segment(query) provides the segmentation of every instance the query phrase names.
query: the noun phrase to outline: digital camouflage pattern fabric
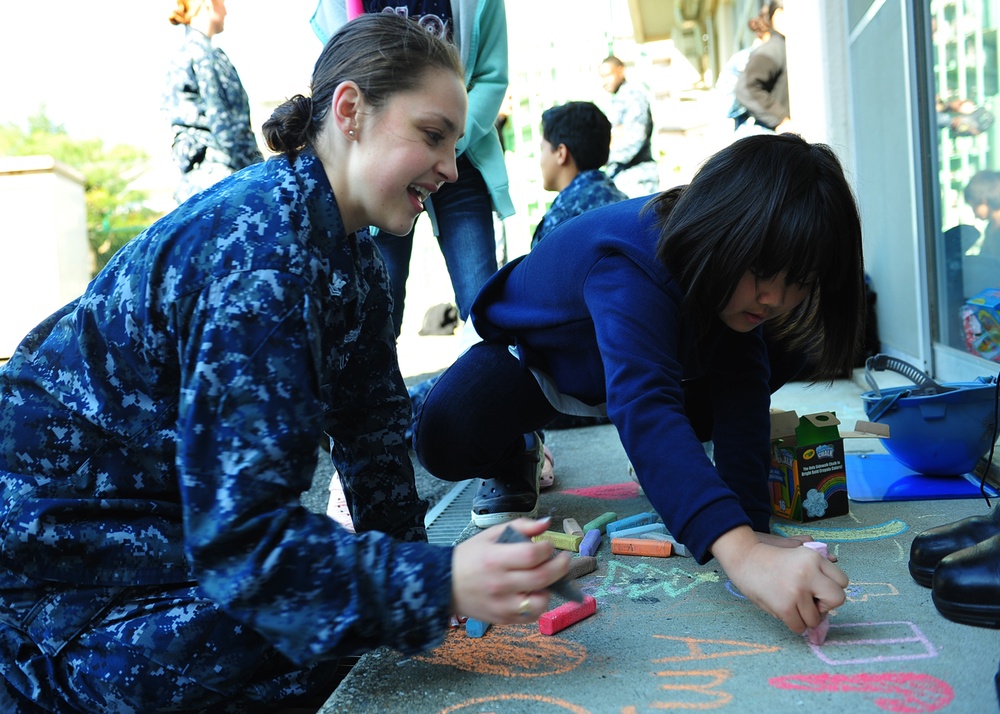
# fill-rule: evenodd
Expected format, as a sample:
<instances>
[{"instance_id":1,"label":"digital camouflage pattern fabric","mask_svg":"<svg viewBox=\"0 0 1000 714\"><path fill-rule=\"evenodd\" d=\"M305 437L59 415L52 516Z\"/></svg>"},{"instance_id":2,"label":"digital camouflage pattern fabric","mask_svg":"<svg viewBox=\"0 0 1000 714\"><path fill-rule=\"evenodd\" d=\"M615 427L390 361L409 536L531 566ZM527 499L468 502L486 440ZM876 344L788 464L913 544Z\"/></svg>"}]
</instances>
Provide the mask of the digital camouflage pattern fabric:
<instances>
[{"instance_id":1,"label":"digital camouflage pattern fabric","mask_svg":"<svg viewBox=\"0 0 1000 714\"><path fill-rule=\"evenodd\" d=\"M178 204L226 176L262 160L252 128L248 97L236 69L223 51L215 47L207 36L195 29L184 27L185 35L183 43L169 66L163 103L163 111L174 131L172 150L173 158L183 177L175 195Z\"/></svg>"},{"instance_id":2,"label":"digital camouflage pattern fabric","mask_svg":"<svg viewBox=\"0 0 1000 714\"><path fill-rule=\"evenodd\" d=\"M0 372L0 700L14 690L53 711L148 711L149 700L205 708L218 701L266 703L315 686L316 672L339 658L385 645L410 653L439 644L449 621L451 548L427 546L423 522L427 503L418 497L404 432L411 410L396 358L386 271L370 238L345 234L330 185L317 157L307 150L293 164L279 156L230 176L153 225L120 250L80 298L55 313L29 334ZM359 535L350 534L325 515L304 510L299 497L311 484L322 433L333 441L332 452Z\"/></svg>"},{"instance_id":3,"label":"digital camouflage pattern fabric","mask_svg":"<svg viewBox=\"0 0 1000 714\"><path fill-rule=\"evenodd\" d=\"M562 222L594 208L627 199L627 197L600 169L594 169L578 173L570 183L556 197L536 228L531 241L532 249L547 234Z\"/></svg>"}]
</instances>

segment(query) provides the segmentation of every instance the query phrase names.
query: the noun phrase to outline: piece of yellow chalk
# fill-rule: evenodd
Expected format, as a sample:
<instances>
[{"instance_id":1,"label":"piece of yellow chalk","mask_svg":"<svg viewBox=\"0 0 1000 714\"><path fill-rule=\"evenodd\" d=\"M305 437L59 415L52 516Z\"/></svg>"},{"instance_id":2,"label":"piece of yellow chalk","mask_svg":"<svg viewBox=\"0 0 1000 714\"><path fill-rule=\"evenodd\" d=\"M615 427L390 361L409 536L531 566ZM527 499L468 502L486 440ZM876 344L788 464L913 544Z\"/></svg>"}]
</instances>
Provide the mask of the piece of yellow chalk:
<instances>
[{"instance_id":1,"label":"piece of yellow chalk","mask_svg":"<svg viewBox=\"0 0 1000 714\"><path fill-rule=\"evenodd\" d=\"M568 551L579 552L579 546L583 536L571 535L550 530L533 537L532 540L536 542L546 541L551 543L555 548Z\"/></svg>"},{"instance_id":2,"label":"piece of yellow chalk","mask_svg":"<svg viewBox=\"0 0 1000 714\"><path fill-rule=\"evenodd\" d=\"M612 554L618 554L653 557L668 557L672 555L672 544L666 541L648 540L636 538L622 538L612 540L611 545Z\"/></svg>"}]
</instances>

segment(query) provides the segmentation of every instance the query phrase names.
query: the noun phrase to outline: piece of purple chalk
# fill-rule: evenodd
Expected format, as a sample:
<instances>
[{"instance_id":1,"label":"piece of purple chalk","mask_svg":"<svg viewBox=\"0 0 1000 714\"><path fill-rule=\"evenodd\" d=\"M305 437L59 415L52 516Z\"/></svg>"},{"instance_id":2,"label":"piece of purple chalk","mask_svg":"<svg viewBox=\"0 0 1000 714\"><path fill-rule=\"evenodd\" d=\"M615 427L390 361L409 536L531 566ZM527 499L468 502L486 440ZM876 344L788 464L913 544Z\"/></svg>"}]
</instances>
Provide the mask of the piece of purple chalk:
<instances>
[{"instance_id":1,"label":"piece of purple chalk","mask_svg":"<svg viewBox=\"0 0 1000 714\"><path fill-rule=\"evenodd\" d=\"M579 552L581 556L595 556L600 546L602 540L602 536L599 529L595 528L586 532L579 546Z\"/></svg>"}]
</instances>

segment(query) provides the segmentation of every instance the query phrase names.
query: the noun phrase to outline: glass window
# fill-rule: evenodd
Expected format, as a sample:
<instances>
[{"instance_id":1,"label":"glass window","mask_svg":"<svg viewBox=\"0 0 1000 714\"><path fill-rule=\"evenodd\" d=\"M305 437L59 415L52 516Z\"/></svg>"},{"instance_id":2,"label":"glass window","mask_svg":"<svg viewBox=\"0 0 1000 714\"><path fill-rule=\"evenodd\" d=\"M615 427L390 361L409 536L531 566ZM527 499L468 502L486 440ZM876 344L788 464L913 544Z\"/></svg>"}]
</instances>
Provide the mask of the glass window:
<instances>
[{"instance_id":1,"label":"glass window","mask_svg":"<svg viewBox=\"0 0 1000 714\"><path fill-rule=\"evenodd\" d=\"M1000 327L991 306L1000 307L1000 128L997 124L1000 65L998 58L998 0L932 0L931 25L939 155L939 177L942 230L938 247L939 283L941 287L938 339L945 345L1000 362Z\"/></svg>"}]
</instances>

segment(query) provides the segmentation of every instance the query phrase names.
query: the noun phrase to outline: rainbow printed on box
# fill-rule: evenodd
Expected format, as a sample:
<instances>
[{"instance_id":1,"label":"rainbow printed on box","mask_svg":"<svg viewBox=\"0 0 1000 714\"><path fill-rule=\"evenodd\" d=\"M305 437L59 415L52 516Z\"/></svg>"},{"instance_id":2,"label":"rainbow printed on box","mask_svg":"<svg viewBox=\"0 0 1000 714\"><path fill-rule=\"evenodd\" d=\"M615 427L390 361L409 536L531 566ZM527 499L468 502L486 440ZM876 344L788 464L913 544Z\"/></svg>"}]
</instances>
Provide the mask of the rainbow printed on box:
<instances>
[{"instance_id":1,"label":"rainbow printed on box","mask_svg":"<svg viewBox=\"0 0 1000 714\"><path fill-rule=\"evenodd\" d=\"M849 510L843 437L888 437L888 429L883 425L859 421L854 432L842 435L839 429L840 422L834 412L820 412L799 417L794 411L771 411L771 465L769 477L769 488L772 511L776 516L801 522L806 522L847 514Z\"/></svg>"}]
</instances>

